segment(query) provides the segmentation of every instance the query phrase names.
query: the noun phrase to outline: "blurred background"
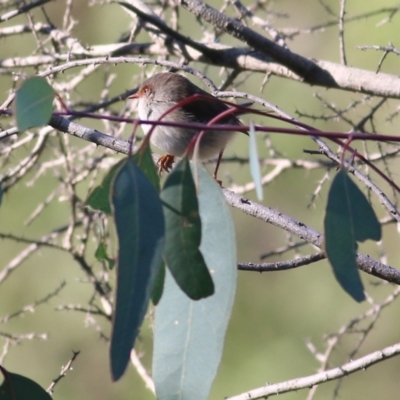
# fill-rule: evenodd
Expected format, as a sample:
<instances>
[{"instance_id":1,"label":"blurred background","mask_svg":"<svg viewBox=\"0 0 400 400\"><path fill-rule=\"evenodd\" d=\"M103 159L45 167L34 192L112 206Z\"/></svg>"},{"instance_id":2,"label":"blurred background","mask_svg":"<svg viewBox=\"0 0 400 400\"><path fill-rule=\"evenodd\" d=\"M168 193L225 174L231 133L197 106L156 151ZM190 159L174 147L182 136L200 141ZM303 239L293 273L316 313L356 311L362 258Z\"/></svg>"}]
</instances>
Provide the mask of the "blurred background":
<instances>
[{"instance_id":1,"label":"blurred background","mask_svg":"<svg viewBox=\"0 0 400 400\"><path fill-rule=\"evenodd\" d=\"M70 137L66 139L60 133L49 136L39 163L4 195L0 209L0 275L11 269L6 279L0 281L0 352L6 369L30 377L46 389L75 351L81 352L66 377L55 388L54 399L122 399L154 399L132 366L120 381L112 384L109 371L107 342L102 336L110 333L110 322L84 311L94 296L93 286L80 266L68 252L47 246L36 247L22 240L40 240L44 235L69 223L71 204L67 195L56 189L69 173L64 167L51 164L63 141L68 140L69 151L78 153L91 145L93 157L104 157L96 174L79 181L75 190L84 201L90 188L101 180L109 166L121 156ZM238 287L221 365L210 395L210 399L221 399L261 386L315 373L321 365L308 347L312 343L316 350L323 353L329 338L352 320L385 299L395 287L361 272L370 300L358 305L336 283L328 262L322 261L296 270L263 273L239 272ZM361 120L381 99L348 92L314 87L271 75L260 93L263 74L244 71L236 81L235 89L262 97L303 122L326 131L350 131L352 121ZM256 14L278 30L302 30L288 42L291 50L304 56L340 63L337 19L340 1L265 1L265 10ZM329 184L335 170L294 168L286 171L264 188L263 204L277 209L321 231ZM345 24L345 43L348 65L373 71L377 68L383 53L356 49L363 45L387 45L398 37L400 14L389 11L399 6L396 2L351 0L346 3L346 18L364 15ZM86 47L114 43L130 28L132 18L117 4L81 0L72 3L72 19L76 22L70 34ZM395 358L343 379L338 389L336 381L321 385L314 395L315 399L335 398L352 399L393 399L400 390L398 375L400 359ZM144 71L161 72L161 68L130 64L100 66L70 92L60 90L65 102L83 106L101 101L105 87L110 98L135 87L146 77ZM353 359L398 342L400 330L396 323L400 307L395 300L374 320L366 320L357 326L357 331L341 336L328 363L329 368L343 364L361 339L359 331L372 323L372 329ZM236 230L239 262L260 262L261 255L300 240L276 228L232 209ZM0 35L0 103L4 102L12 89L20 84L21 79L48 68L7 68L1 62L12 57L26 57L41 54L32 34ZM312 139L272 133L267 139L259 135L259 156L314 161L323 159L321 155L306 154L303 149L318 150ZM392 222L384 226L382 244L361 244L359 250L396 268L399 263L397 226ZM24 14L1 23L0 29L26 24L50 21L61 29L65 17L66 1L58 0L44 5L45 15L39 8L31 12L32 21ZM388 100L365 129L383 134L397 135L398 131L398 100ZM0 173L5 174L32 152L34 142L28 141L9 151L17 139L0 139ZM239 187L251 181L249 165L232 162L223 164L220 177L226 187ZM136 346L146 368L151 369L152 319L150 312ZM179 21L181 33L199 41L203 34L193 15L180 8ZM108 122L83 119L80 123L107 133L115 131L127 140L130 136L132 126L120 127ZM248 157L247 137L239 134L226 153L226 157ZM193 62L192 67L202 70L219 86L226 77L226 72L220 68ZM310 245L269 258L269 262L287 260L316 251ZM95 258L96 238L91 237L85 254L92 268L101 274L100 264ZM399 74L399 59L389 53L381 68L382 72ZM391 157L385 165L395 182L398 178L398 160ZM134 113L135 102L120 101L110 107L114 114L130 107ZM284 126L264 117L254 116L243 119L268 126ZM73 79L81 69L70 69L55 79L64 82ZM222 44L244 46L227 34L217 38ZM291 400L307 398L308 390L282 395ZM0 16L15 7L16 2L1 1ZM375 152L379 146L368 143L355 146L361 151ZM396 204L398 195L377 179L378 183ZM377 215L384 218L385 213L375 198L371 196ZM41 204L44 210L30 224L26 223ZM12 127L11 119L1 118L0 129ZM6 317L25 308L26 312L8 322ZM144 31L135 40L144 42L152 41ZM236 16L228 0L225 13ZM65 286L49 299L45 299L65 282ZM221 9L222 2L211 1L210 5ZM115 273L111 270L108 280L112 287ZM14 271L12 266L21 256L23 260ZM344 110L341 118L331 109ZM257 201L252 191L245 196ZM311 34L307 30L324 25ZM201 82L190 76L192 81L201 87Z\"/></svg>"}]
</instances>

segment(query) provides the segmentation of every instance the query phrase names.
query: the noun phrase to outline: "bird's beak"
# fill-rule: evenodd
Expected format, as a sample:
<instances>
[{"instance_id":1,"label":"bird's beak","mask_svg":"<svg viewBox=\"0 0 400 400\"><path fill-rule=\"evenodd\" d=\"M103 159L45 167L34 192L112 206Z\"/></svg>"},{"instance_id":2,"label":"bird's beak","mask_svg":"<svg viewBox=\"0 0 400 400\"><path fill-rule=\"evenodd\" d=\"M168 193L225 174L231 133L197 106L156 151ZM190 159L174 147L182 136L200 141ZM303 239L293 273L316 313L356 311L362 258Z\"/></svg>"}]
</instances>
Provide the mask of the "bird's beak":
<instances>
[{"instance_id":1,"label":"bird's beak","mask_svg":"<svg viewBox=\"0 0 400 400\"><path fill-rule=\"evenodd\" d=\"M138 99L139 97L138 96L138 92L136 92L136 93L128 97L130 99Z\"/></svg>"}]
</instances>

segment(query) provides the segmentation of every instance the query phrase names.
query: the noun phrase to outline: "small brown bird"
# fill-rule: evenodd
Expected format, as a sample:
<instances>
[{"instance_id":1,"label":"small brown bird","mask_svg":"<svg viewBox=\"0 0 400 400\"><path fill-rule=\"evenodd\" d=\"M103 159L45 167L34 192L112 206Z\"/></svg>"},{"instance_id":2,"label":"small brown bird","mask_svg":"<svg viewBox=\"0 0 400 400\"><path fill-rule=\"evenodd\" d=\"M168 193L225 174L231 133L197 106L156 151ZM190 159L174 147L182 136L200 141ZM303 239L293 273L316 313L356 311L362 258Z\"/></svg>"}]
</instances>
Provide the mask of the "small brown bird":
<instances>
[{"instance_id":1,"label":"small brown bird","mask_svg":"<svg viewBox=\"0 0 400 400\"><path fill-rule=\"evenodd\" d=\"M151 77L144 82L136 94L130 97L138 99L138 113L141 120L156 121L166 112L181 101L196 94L207 96L213 99L211 95L195 85L184 77L176 73L167 72L157 74ZM185 153L189 144L195 135L199 133L199 129L157 125L151 136L151 142L166 153L159 161L160 171L163 169L168 170L173 162L174 156L182 157ZM199 123L206 124L219 114L230 108L223 103L202 98L186 104L163 117L162 121L181 123ZM202 137L199 147L199 156L203 161L219 155L215 176L217 171L220 157L227 144L235 135L235 131L213 130L207 130ZM241 125L240 121L232 114L215 123L221 125ZM142 124L142 128L146 135L151 130L151 125Z\"/></svg>"}]
</instances>

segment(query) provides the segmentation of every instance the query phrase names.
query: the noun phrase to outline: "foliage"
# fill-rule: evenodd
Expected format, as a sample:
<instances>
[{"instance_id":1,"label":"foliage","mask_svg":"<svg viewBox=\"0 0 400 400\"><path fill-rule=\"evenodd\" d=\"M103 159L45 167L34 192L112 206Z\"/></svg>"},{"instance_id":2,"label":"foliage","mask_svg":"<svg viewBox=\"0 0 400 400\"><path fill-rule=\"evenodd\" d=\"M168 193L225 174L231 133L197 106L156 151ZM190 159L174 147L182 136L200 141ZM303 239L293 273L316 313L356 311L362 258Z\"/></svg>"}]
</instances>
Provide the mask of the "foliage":
<instances>
[{"instance_id":1,"label":"foliage","mask_svg":"<svg viewBox=\"0 0 400 400\"><path fill-rule=\"evenodd\" d=\"M368 239L377 240L381 240L381 227L377 219L371 206L363 194L347 175L345 171L340 170L335 177L333 181L329 192L328 199L327 210L324 223L325 227L325 249L327 256L331 263L336 277L339 282L346 291L357 301L361 301L365 300L364 289L357 268L356 259L357 241L364 241Z\"/></svg>"},{"instance_id":2,"label":"foliage","mask_svg":"<svg viewBox=\"0 0 400 400\"><path fill-rule=\"evenodd\" d=\"M0 400L27 400L31 399L40 400L50 400L51 396L42 388L36 383L30 379L17 374L15 374L5 370L4 368L0 367L2 373L4 377L4 381L0 387Z\"/></svg>"}]
</instances>

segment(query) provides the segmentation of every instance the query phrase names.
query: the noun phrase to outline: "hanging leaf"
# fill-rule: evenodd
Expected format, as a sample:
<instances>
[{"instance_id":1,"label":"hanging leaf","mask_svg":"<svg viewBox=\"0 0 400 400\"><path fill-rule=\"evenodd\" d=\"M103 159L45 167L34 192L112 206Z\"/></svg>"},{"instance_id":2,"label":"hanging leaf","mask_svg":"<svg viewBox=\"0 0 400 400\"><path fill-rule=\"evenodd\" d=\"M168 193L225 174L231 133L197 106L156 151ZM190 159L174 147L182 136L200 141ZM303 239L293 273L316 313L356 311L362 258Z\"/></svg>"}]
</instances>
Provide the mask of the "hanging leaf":
<instances>
[{"instance_id":1,"label":"hanging leaf","mask_svg":"<svg viewBox=\"0 0 400 400\"><path fill-rule=\"evenodd\" d=\"M33 400L31 399L40 400L51 400L52 398L44 389L35 382L28 378L21 375L15 374L5 370L4 368L0 366L0 369L4 377L4 380L0 387L0 400Z\"/></svg>"},{"instance_id":2,"label":"hanging leaf","mask_svg":"<svg viewBox=\"0 0 400 400\"><path fill-rule=\"evenodd\" d=\"M164 245L164 219L161 203L157 191L135 163L132 158L127 158L113 180L112 191L112 202L119 245L118 258L116 300L112 331L110 355L113 380L118 380L123 374L129 361L130 353L146 312L153 287L162 262L162 253Z\"/></svg>"},{"instance_id":3,"label":"hanging leaf","mask_svg":"<svg viewBox=\"0 0 400 400\"><path fill-rule=\"evenodd\" d=\"M359 302L365 299L364 291L361 279L357 268L356 259L357 241L364 241L368 239L377 240L381 240L381 227L373 209L364 195L361 191L348 176L345 170L341 169L336 175L332 183L329 193L325 219L324 223L325 235L325 249L328 259L332 265L335 276L342 287L349 295Z\"/></svg>"},{"instance_id":4,"label":"hanging leaf","mask_svg":"<svg viewBox=\"0 0 400 400\"><path fill-rule=\"evenodd\" d=\"M85 203L89 206L96 210L104 212L106 214L111 215L112 212L110 202L110 197L111 185L116 174L121 167L126 161L125 158L114 165L109 171L104 178L101 184L92 190Z\"/></svg>"},{"instance_id":5,"label":"hanging leaf","mask_svg":"<svg viewBox=\"0 0 400 400\"><path fill-rule=\"evenodd\" d=\"M233 222L220 187L200 163L197 167L199 186L199 203L203 232L200 248L212 274L215 286L215 294L208 298L197 301L190 300L179 288L169 272L167 271L163 296L155 312L154 348L153 359L153 375L158 400L207 400L221 358L226 330L230 316L236 289L237 268L235 235Z\"/></svg>"},{"instance_id":6,"label":"hanging leaf","mask_svg":"<svg viewBox=\"0 0 400 400\"><path fill-rule=\"evenodd\" d=\"M180 287L190 298L197 300L212 295L214 291L214 284L199 247L201 240L201 223L198 206L197 194L188 159L184 157L168 176L160 195L163 203L166 227L165 261L175 280Z\"/></svg>"},{"instance_id":7,"label":"hanging leaf","mask_svg":"<svg viewBox=\"0 0 400 400\"><path fill-rule=\"evenodd\" d=\"M110 188L115 175L118 170L125 161L125 159L115 164L110 170L104 178L101 184L92 191L86 200L86 204L96 210L101 211L109 215L111 214L110 195ZM159 177L148 145L141 154L137 153L132 156L133 159L140 168L144 174L154 186L159 193L160 188Z\"/></svg>"},{"instance_id":8,"label":"hanging leaf","mask_svg":"<svg viewBox=\"0 0 400 400\"><path fill-rule=\"evenodd\" d=\"M53 89L44 78L38 77L33 77L26 80L16 92L15 107L15 115L18 128L21 132L29 128L41 126L48 124L52 114L53 102L55 94Z\"/></svg>"},{"instance_id":9,"label":"hanging leaf","mask_svg":"<svg viewBox=\"0 0 400 400\"><path fill-rule=\"evenodd\" d=\"M256 135L253 122L251 120L249 126L250 127L249 132L249 160L251 175L253 179L255 185L256 193L258 199L260 202L263 198L262 177L261 178L260 166L257 147L256 139Z\"/></svg>"},{"instance_id":10,"label":"hanging leaf","mask_svg":"<svg viewBox=\"0 0 400 400\"><path fill-rule=\"evenodd\" d=\"M107 263L109 269L113 269L113 268L115 264L115 260L114 260L108 256L106 243L103 241L101 241L95 252L95 256L98 261Z\"/></svg>"}]
</instances>

